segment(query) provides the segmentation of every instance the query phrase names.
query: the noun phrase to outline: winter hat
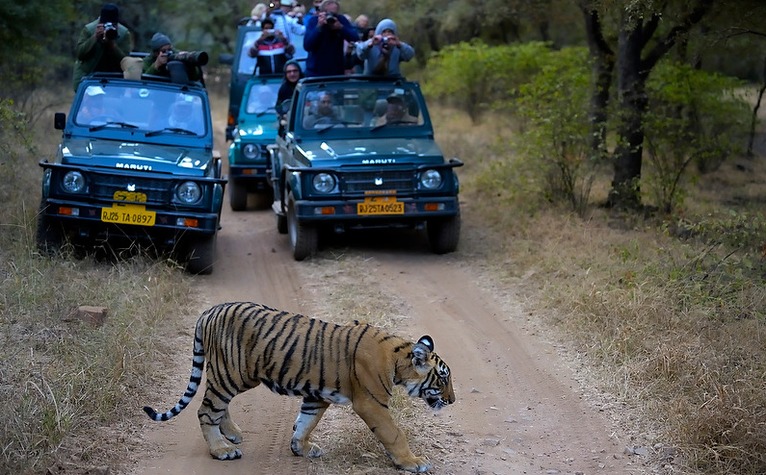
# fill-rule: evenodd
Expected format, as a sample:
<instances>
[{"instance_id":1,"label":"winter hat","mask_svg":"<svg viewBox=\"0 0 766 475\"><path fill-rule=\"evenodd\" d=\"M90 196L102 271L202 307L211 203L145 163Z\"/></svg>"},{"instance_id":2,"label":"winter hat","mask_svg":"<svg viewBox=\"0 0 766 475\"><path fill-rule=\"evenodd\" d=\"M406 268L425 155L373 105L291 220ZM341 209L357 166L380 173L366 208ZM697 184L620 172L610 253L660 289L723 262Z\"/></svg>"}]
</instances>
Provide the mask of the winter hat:
<instances>
[{"instance_id":1,"label":"winter hat","mask_svg":"<svg viewBox=\"0 0 766 475\"><path fill-rule=\"evenodd\" d=\"M293 0L281 0L280 3L281 5L286 6L293 6Z\"/></svg>"},{"instance_id":2,"label":"winter hat","mask_svg":"<svg viewBox=\"0 0 766 475\"><path fill-rule=\"evenodd\" d=\"M119 23L119 11L117 6L111 3L103 4L100 15L100 23L111 23L115 24Z\"/></svg>"},{"instance_id":3,"label":"winter hat","mask_svg":"<svg viewBox=\"0 0 766 475\"><path fill-rule=\"evenodd\" d=\"M161 49L163 46L172 44L172 43L169 37L157 31L152 37L150 43L152 50L156 51Z\"/></svg>"},{"instance_id":4,"label":"winter hat","mask_svg":"<svg viewBox=\"0 0 766 475\"><path fill-rule=\"evenodd\" d=\"M387 18L380 21L377 25L375 29L375 34L380 35L385 30L391 30L397 36L397 27L394 21Z\"/></svg>"}]
</instances>

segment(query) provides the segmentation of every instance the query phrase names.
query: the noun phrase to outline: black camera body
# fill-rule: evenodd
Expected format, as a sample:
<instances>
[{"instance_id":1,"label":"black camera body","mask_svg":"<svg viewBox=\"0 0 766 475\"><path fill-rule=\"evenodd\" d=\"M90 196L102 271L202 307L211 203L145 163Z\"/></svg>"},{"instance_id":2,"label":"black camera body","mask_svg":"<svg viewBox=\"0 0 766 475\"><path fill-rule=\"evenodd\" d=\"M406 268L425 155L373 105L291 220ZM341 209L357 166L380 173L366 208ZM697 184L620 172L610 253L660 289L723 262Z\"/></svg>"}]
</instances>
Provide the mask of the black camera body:
<instances>
[{"instance_id":1,"label":"black camera body","mask_svg":"<svg viewBox=\"0 0 766 475\"><path fill-rule=\"evenodd\" d=\"M179 61L190 66L203 66L207 64L209 59L209 56L207 52L203 51L176 52L172 51L165 52L169 61Z\"/></svg>"},{"instance_id":2,"label":"black camera body","mask_svg":"<svg viewBox=\"0 0 766 475\"><path fill-rule=\"evenodd\" d=\"M335 15L334 14L330 12L326 12L325 16L325 20L328 25L332 25L336 23L337 19Z\"/></svg>"},{"instance_id":3,"label":"black camera body","mask_svg":"<svg viewBox=\"0 0 766 475\"><path fill-rule=\"evenodd\" d=\"M108 23L104 23L104 40L114 40L118 38L118 30L116 25L111 22L106 22Z\"/></svg>"},{"instance_id":4,"label":"black camera body","mask_svg":"<svg viewBox=\"0 0 766 475\"><path fill-rule=\"evenodd\" d=\"M386 49L390 48L389 37L385 36L383 36L381 40L381 47Z\"/></svg>"}]
</instances>

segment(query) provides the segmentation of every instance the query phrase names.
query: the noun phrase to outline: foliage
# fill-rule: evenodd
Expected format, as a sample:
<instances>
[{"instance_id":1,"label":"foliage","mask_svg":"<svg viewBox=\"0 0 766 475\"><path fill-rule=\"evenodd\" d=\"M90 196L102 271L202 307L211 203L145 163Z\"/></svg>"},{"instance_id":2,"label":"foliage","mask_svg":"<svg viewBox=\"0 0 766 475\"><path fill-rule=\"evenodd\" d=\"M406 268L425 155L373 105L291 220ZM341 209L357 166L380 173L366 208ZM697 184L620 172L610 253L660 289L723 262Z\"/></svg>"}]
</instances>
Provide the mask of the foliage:
<instances>
[{"instance_id":1,"label":"foliage","mask_svg":"<svg viewBox=\"0 0 766 475\"><path fill-rule=\"evenodd\" d=\"M518 100L518 115L524 122L523 131L517 140L519 150L526 159L537 164L547 186L545 190L551 200L564 200L582 215L587 206L596 163L592 162L589 136L590 124L588 113L589 87L588 51L584 48L566 48L536 57L543 65L539 73L533 76L530 82L520 85Z\"/></svg>"},{"instance_id":2,"label":"foliage","mask_svg":"<svg viewBox=\"0 0 766 475\"><path fill-rule=\"evenodd\" d=\"M445 98L462 110L466 111L474 122L478 123L482 113L492 107L507 109L513 109L512 99L516 94L519 86L525 82L541 68L540 59L549 51L549 47L544 43L537 42L504 46L489 46L478 40L473 41L449 46L429 59L424 89L426 93L434 97Z\"/></svg>"},{"instance_id":3,"label":"foliage","mask_svg":"<svg viewBox=\"0 0 766 475\"><path fill-rule=\"evenodd\" d=\"M738 81L718 74L704 72L682 64L665 62L658 65L647 83L647 93L649 97L649 107L644 119L646 151L650 160L650 174L646 182L654 195L657 204L667 213L682 203L689 166L694 163L698 172L707 173L715 170L729 157L744 150L749 116L748 104L735 92L743 85Z\"/></svg>"}]
</instances>

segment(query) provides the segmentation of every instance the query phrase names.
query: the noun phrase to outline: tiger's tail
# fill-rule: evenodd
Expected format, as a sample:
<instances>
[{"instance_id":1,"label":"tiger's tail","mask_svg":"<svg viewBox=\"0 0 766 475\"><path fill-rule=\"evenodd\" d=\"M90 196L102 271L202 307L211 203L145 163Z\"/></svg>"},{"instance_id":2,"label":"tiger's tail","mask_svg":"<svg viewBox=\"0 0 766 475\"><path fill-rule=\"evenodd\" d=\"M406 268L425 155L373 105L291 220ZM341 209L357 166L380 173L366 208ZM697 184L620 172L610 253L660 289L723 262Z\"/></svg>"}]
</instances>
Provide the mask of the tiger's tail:
<instances>
[{"instance_id":1,"label":"tiger's tail","mask_svg":"<svg viewBox=\"0 0 766 475\"><path fill-rule=\"evenodd\" d=\"M202 379L203 370L205 361L205 354L202 336L202 325L198 325L195 333L192 369L189 383L184 394L174 407L163 413L158 413L152 408L144 405L143 409L152 420L159 421L166 421L174 417L187 407L197 392Z\"/></svg>"}]
</instances>

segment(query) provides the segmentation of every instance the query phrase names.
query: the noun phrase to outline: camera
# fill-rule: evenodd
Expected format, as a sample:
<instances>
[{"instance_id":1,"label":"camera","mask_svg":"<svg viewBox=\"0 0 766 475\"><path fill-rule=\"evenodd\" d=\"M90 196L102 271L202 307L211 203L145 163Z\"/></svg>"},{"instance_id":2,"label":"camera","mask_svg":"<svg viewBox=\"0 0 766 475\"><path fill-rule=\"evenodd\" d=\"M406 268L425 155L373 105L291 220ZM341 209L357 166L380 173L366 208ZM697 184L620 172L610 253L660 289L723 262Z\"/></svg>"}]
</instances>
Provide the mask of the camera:
<instances>
[{"instance_id":1,"label":"camera","mask_svg":"<svg viewBox=\"0 0 766 475\"><path fill-rule=\"evenodd\" d=\"M389 37L385 36L383 36L381 40L381 45L383 48L387 48L390 47L389 41Z\"/></svg>"},{"instance_id":2,"label":"camera","mask_svg":"<svg viewBox=\"0 0 766 475\"><path fill-rule=\"evenodd\" d=\"M336 16L332 13L330 12L326 12L325 19L326 23L329 25L333 25L337 20Z\"/></svg>"},{"instance_id":3,"label":"camera","mask_svg":"<svg viewBox=\"0 0 766 475\"><path fill-rule=\"evenodd\" d=\"M118 29L112 22L108 22L103 25L104 27L104 39L109 40L114 40L118 38Z\"/></svg>"},{"instance_id":4,"label":"camera","mask_svg":"<svg viewBox=\"0 0 766 475\"><path fill-rule=\"evenodd\" d=\"M198 51L180 52L168 51L166 54L169 61L179 61L190 66L203 66L207 64L209 59L208 53L204 51Z\"/></svg>"}]
</instances>

